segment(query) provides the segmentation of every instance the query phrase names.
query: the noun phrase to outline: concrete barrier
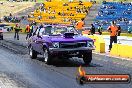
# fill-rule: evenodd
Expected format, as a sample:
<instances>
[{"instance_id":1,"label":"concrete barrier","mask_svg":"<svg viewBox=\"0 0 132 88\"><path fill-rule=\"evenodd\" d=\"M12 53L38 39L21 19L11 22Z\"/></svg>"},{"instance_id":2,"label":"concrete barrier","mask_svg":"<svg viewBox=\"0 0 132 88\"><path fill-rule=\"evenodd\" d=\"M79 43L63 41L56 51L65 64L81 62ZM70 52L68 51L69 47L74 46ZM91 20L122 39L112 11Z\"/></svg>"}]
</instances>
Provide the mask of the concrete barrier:
<instances>
[{"instance_id":1,"label":"concrete barrier","mask_svg":"<svg viewBox=\"0 0 132 88\"><path fill-rule=\"evenodd\" d=\"M82 35L90 38L94 40L94 44L96 48L95 47L95 51L101 53L105 53L105 42L102 35L90 35L84 34Z\"/></svg>"},{"instance_id":2,"label":"concrete barrier","mask_svg":"<svg viewBox=\"0 0 132 88\"><path fill-rule=\"evenodd\" d=\"M112 47L111 52L110 50L110 55L114 56L118 56L118 44L114 44Z\"/></svg>"},{"instance_id":3,"label":"concrete barrier","mask_svg":"<svg viewBox=\"0 0 132 88\"><path fill-rule=\"evenodd\" d=\"M116 44L115 43L112 47L111 52L110 50L110 55L118 56L126 58L132 58L132 46L130 45Z\"/></svg>"}]
</instances>

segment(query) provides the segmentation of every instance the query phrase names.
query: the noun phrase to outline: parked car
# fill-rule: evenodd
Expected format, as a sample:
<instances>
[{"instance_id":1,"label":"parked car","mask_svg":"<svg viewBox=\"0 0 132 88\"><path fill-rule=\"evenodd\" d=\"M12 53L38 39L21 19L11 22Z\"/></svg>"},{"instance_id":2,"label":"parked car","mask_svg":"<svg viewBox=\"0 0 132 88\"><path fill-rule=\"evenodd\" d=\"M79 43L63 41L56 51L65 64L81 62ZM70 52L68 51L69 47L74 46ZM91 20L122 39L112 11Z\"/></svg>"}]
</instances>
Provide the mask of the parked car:
<instances>
[{"instance_id":1,"label":"parked car","mask_svg":"<svg viewBox=\"0 0 132 88\"><path fill-rule=\"evenodd\" d=\"M3 29L4 32L11 32L13 29L13 27L11 26L4 26Z\"/></svg>"},{"instance_id":2,"label":"parked car","mask_svg":"<svg viewBox=\"0 0 132 88\"><path fill-rule=\"evenodd\" d=\"M3 40L3 32L1 28L0 29L0 40Z\"/></svg>"},{"instance_id":3,"label":"parked car","mask_svg":"<svg viewBox=\"0 0 132 88\"><path fill-rule=\"evenodd\" d=\"M37 57L38 53L39 54L43 55L44 60L46 64L50 64L54 63L52 61L55 57L62 58L67 58L76 57L83 58L83 62L84 60L85 64L89 64L92 60L92 51L94 48L94 43L92 39L85 37L78 33L76 29L72 26L45 26L44 30L39 30L39 29L35 32L33 36L30 37L28 44L29 50L29 54L32 59L38 58Z\"/></svg>"},{"instance_id":4,"label":"parked car","mask_svg":"<svg viewBox=\"0 0 132 88\"><path fill-rule=\"evenodd\" d=\"M0 24L0 29L4 32L11 32L13 29L13 27L6 24Z\"/></svg>"}]
</instances>

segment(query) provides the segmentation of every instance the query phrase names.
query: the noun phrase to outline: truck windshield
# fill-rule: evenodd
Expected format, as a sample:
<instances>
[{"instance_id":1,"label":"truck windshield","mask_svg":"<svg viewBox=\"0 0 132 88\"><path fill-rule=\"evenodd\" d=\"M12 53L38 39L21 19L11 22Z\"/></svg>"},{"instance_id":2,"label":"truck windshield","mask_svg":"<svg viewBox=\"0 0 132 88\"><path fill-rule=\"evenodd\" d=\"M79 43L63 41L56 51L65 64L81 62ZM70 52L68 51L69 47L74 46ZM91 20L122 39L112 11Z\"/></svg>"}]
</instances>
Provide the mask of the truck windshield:
<instances>
[{"instance_id":1,"label":"truck windshield","mask_svg":"<svg viewBox=\"0 0 132 88\"><path fill-rule=\"evenodd\" d=\"M75 34L79 34L78 33L74 27L46 27L45 30L45 32L43 32L43 35L62 35L67 32L71 32Z\"/></svg>"}]
</instances>

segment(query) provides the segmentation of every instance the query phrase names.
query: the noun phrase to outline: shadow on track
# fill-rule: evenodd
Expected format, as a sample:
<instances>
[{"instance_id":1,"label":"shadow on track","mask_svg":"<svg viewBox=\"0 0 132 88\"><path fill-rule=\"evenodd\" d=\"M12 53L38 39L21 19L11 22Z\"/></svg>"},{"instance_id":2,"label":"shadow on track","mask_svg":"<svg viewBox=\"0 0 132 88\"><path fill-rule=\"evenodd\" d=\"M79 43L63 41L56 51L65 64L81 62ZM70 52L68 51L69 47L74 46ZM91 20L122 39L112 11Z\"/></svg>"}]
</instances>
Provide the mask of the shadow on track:
<instances>
[{"instance_id":1,"label":"shadow on track","mask_svg":"<svg viewBox=\"0 0 132 88\"><path fill-rule=\"evenodd\" d=\"M101 65L92 63L88 65L85 65L82 59L83 58L71 58L67 59L61 58L54 58L53 62L52 63L53 66L60 67L77 67L81 66L86 67L103 67ZM37 60L44 62L42 57L38 57Z\"/></svg>"}]
</instances>

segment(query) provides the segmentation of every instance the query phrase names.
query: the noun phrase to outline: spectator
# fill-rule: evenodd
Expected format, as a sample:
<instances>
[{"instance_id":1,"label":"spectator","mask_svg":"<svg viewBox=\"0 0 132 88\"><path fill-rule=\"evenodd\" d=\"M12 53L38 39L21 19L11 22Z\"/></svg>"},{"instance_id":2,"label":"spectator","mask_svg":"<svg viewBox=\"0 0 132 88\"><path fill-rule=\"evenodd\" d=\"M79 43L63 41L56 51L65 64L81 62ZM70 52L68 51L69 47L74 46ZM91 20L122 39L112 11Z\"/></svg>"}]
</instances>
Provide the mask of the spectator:
<instances>
[{"instance_id":1,"label":"spectator","mask_svg":"<svg viewBox=\"0 0 132 88\"><path fill-rule=\"evenodd\" d=\"M104 4L108 3L105 1L107 0L104 0L103 3Z\"/></svg>"},{"instance_id":2,"label":"spectator","mask_svg":"<svg viewBox=\"0 0 132 88\"><path fill-rule=\"evenodd\" d=\"M56 13L54 9L52 12L52 14L55 14Z\"/></svg>"},{"instance_id":3,"label":"spectator","mask_svg":"<svg viewBox=\"0 0 132 88\"><path fill-rule=\"evenodd\" d=\"M30 26L29 39L31 37L34 31L34 27L33 22Z\"/></svg>"},{"instance_id":4,"label":"spectator","mask_svg":"<svg viewBox=\"0 0 132 88\"><path fill-rule=\"evenodd\" d=\"M61 15L60 11L58 14L59 15Z\"/></svg>"},{"instance_id":5,"label":"spectator","mask_svg":"<svg viewBox=\"0 0 132 88\"><path fill-rule=\"evenodd\" d=\"M93 24L91 24L91 28L90 31L92 35L95 34L95 28Z\"/></svg>"},{"instance_id":6,"label":"spectator","mask_svg":"<svg viewBox=\"0 0 132 88\"><path fill-rule=\"evenodd\" d=\"M99 25L98 29L99 35L102 35L102 31L103 29L101 25Z\"/></svg>"},{"instance_id":7,"label":"spectator","mask_svg":"<svg viewBox=\"0 0 132 88\"><path fill-rule=\"evenodd\" d=\"M121 32L121 28L122 27L118 26L118 36L120 36Z\"/></svg>"},{"instance_id":8,"label":"spectator","mask_svg":"<svg viewBox=\"0 0 132 88\"><path fill-rule=\"evenodd\" d=\"M109 50L111 50L112 46L113 41L115 43L117 43L117 39L118 31L118 27L117 27L115 22L113 21L112 20L112 25L107 28L109 29L107 29L110 33L110 41Z\"/></svg>"},{"instance_id":9,"label":"spectator","mask_svg":"<svg viewBox=\"0 0 132 88\"><path fill-rule=\"evenodd\" d=\"M29 37L30 33L30 28L31 24L30 24L26 26L26 34L27 32L26 41Z\"/></svg>"},{"instance_id":10,"label":"spectator","mask_svg":"<svg viewBox=\"0 0 132 88\"><path fill-rule=\"evenodd\" d=\"M68 6L68 4L66 3L64 3L63 6Z\"/></svg>"},{"instance_id":11,"label":"spectator","mask_svg":"<svg viewBox=\"0 0 132 88\"><path fill-rule=\"evenodd\" d=\"M81 1L79 1L79 5L83 5L83 2Z\"/></svg>"},{"instance_id":12,"label":"spectator","mask_svg":"<svg viewBox=\"0 0 132 88\"><path fill-rule=\"evenodd\" d=\"M128 29L128 30L129 35L132 31L132 27L129 26Z\"/></svg>"},{"instance_id":13,"label":"spectator","mask_svg":"<svg viewBox=\"0 0 132 88\"><path fill-rule=\"evenodd\" d=\"M12 16L11 11L9 15L11 18Z\"/></svg>"},{"instance_id":14,"label":"spectator","mask_svg":"<svg viewBox=\"0 0 132 88\"><path fill-rule=\"evenodd\" d=\"M76 24L76 27L80 34L82 34L82 32L84 25L84 18L82 18L80 22L79 20Z\"/></svg>"},{"instance_id":15,"label":"spectator","mask_svg":"<svg viewBox=\"0 0 132 88\"><path fill-rule=\"evenodd\" d=\"M18 38L16 39L19 40L19 33L18 35L20 27L19 24L16 24L15 29L14 27L15 30L15 32L14 39Z\"/></svg>"},{"instance_id":16,"label":"spectator","mask_svg":"<svg viewBox=\"0 0 132 88\"><path fill-rule=\"evenodd\" d=\"M43 28L43 24L41 23L39 27L39 29Z\"/></svg>"},{"instance_id":17,"label":"spectator","mask_svg":"<svg viewBox=\"0 0 132 88\"><path fill-rule=\"evenodd\" d=\"M35 19L32 23L32 25L36 25L37 23L36 24Z\"/></svg>"},{"instance_id":18,"label":"spectator","mask_svg":"<svg viewBox=\"0 0 132 88\"><path fill-rule=\"evenodd\" d=\"M88 10L85 10L85 13L88 14Z\"/></svg>"},{"instance_id":19,"label":"spectator","mask_svg":"<svg viewBox=\"0 0 132 88\"><path fill-rule=\"evenodd\" d=\"M45 30L43 24L40 24L40 26L38 26L36 30L35 29L36 32L36 34L39 38L43 33L44 35Z\"/></svg>"}]
</instances>

